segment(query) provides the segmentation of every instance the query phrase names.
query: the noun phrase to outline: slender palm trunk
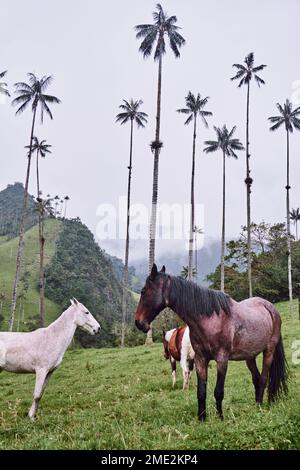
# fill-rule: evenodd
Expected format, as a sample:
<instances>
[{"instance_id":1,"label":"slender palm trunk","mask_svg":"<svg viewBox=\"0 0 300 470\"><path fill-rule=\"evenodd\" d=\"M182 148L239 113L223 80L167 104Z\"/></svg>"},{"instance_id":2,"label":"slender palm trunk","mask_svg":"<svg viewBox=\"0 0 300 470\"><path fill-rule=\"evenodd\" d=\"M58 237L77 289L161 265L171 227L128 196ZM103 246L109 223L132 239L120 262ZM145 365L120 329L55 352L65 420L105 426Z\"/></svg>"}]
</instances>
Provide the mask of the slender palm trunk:
<instances>
[{"instance_id":1,"label":"slender palm trunk","mask_svg":"<svg viewBox=\"0 0 300 470\"><path fill-rule=\"evenodd\" d=\"M225 157L225 153L223 150L223 189L222 187L223 193L222 214L222 230L221 251L221 291L225 292L224 291L225 285L225 265L224 261L225 255L225 215L226 199L225 201L226 193L226 166Z\"/></svg>"},{"instance_id":2,"label":"slender palm trunk","mask_svg":"<svg viewBox=\"0 0 300 470\"><path fill-rule=\"evenodd\" d=\"M67 200L65 200L64 216L64 219L66 219L67 209Z\"/></svg>"},{"instance_id":3,"label":"slender palm trunk","mask_svg":"<svg viewBox=\"0 0 300 470\"><path fill-rule=\"evenodd\" d=\"M289 292L290 314L293 319L294 314L293 311L293 302L292 279L292 272L291 249L291 242L290 219L290 200L289 196L290 186L290 168L289 145L289 131L287 130L287 174L286 197L286 206L287 228L287 242L288 264L288 288Z\"/></svg>"},{"instance_id":4,"label":"slender palm trunk","mask_svg":"<svg viewBox=\"0 0 300 470\"><path fill-rule=\"evenodd\" d=\"M251 239L251 191L252 179L250 175L251 172L250 167L249 141L249 119L250 97L250 83L248 83L247 88L247 100L246 123L246 177L247 201L247 261L248 277L249 293L249 297L252 297L253 292L252 287L252 273Z\"/></svg>"},{"instance_id":5,"label":"slender palm trunk","mask_svg":"<svg viewBox=\"0 0 300 470\"><path fill-rule=\"evenodd\" d=\"M123 288L122 297L122 322L121 343L121 347L124 347L125 339L125 332L127 313L128 284L128 271L129 249L129 245L130 239L129 235L130 223L130 209L131 189L132 167L132 162L133 140L133 121L131 118L130 143L130 156L128 170L129 170L128 177L127 203L127 219L126 234L125 257L123 273L123 280L122 284Z\"/></svg>"},{"instance_id":6,"label":"slender palm trunk","mask_svg":"<svg viewBox=\"0 0 300 470\"><path fill-rule=\"evenodd\" d=\"M36 166L37 190L37 198L39 211L38 212L38 219L39 241L39 259L40 257L39 266L39 291L40 295L39 302L39 326L44 328L45 324L45 298L44 293L45 289L44 268L44 247L45 243L44 232L44 224L43 203L40 197L40 189L39 166L39 152L37 149Z\"/></svg>"},{"instance_id":7,"label":"slender palm trunk","mask_svg":"<svg viewBox=\"0 0 300 470\"><path fill-rule=\"evenodd\" d=\"M39 278L40 300L39 318L39 322L41 328L45 326L45 287L44 264L44 248L45 244L44 227L44 217L42 204L41 202L41 207L39 213L39 247L40 255Z\"/></svg>"},{"instance_id":8,"label":"slender palm trunk","mask_svg":"<svg viewBox=\"0 0 300 470\"><path fill-rule=\"evenodd\" d=\"M14 282L13 287L11 309L11 316L9 324L9 331L13 330L15 315L17 295L17 291L19 282L21 265L23 250L23 243L27 211L28 195L28 191L30 172L32 152L32 144L34 133L35 122L36 114L36 109L35 107L33 114L32 126L31 131L30 142L27 167L25 184L23 202L20 224L19 238L17 254L16 263L16 268Z\"/></svg>"},{"instance_id":9,"label":"slender palm trunk","mask_svg":"<svg viewBox=\"0 0 300 470\"><path fill-rule=\"evenodd\" d=\"M158 73L157 105L156 123L155 142L154 156L153 177L152 202L151 212L150 229L149 252L149 272L150 272L155 261L155 250L156 228L157 211L158 191L158 180L159 166L160 142L160 130L161 108L161 97L162 75L162 54L159 58ZM153 344L152 325L150 325L150 328L147 334L146 340L146 344Z\"/></svg>"},{"instance_id":10,"label":"slender palm trunk","mask_svg":"<svg viewBox=\"0 0 300 470\"><path fill-rule=\"evenodd\" d=\"M198 235L196 231L195 232L195 265L196 279L196 283L198 283L198 253L197 240L198 242L197 237Z\"/></svg>"},{"instance_id":11,"label":"slender palm trunk","mask_svg":"<svg viewBox=\"0 0 300 470\"><path fill-rule=\"evenodd\" d=\"M298 241L298 220L296 220L296 225L295 223L296 227L296 241Z\"/></svg>"},{"instance_id":12,"label":"slender palm trunk","mask_svg":"<svg viewBox=\"0 0 300 470\"><path fill-rule=\"evenodd\" d=\"M188 280L192 280L193 274L193 265L194 243L194 190L195 168L195 160L196 138L196 119L197 121L196 114L194 116L194 120L193 143L192 163L191 184L191 207L190 224L189 243L189 247L188 270Z\"/></svg>"},{"instance_id":13,"label":"slender palm trunk","mask_svg":"<svg viewBox=\"0 0 300 470\"><path fill-rule=\"evenodd\" d=\"M36 171L37 187L37 198L39 198L40 194L40 188L39 171L39 150L37 150L36 161Z\"/></svg>"}]
</instances>

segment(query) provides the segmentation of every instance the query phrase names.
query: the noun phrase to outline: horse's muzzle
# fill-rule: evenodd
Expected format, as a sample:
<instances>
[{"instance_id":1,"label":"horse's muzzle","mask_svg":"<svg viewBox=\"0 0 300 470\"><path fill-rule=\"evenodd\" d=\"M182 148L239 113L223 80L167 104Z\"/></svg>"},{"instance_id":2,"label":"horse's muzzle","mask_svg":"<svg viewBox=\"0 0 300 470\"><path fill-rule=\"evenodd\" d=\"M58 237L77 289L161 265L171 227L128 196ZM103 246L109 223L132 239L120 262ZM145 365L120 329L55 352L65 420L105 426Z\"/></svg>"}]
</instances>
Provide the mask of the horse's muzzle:
<instances>
[{"instance_id":1,"label":"horse's muzzle","mask_svg":"<svg viewBox=\"0 0 300 470\"><path fill-rule=\"evenodd\" d=\"M150 325L146 322L144 322L137 320L135 322L136 327L143 332L146 333L149 331L150 327Z\"/></svg>"}]
</instances>

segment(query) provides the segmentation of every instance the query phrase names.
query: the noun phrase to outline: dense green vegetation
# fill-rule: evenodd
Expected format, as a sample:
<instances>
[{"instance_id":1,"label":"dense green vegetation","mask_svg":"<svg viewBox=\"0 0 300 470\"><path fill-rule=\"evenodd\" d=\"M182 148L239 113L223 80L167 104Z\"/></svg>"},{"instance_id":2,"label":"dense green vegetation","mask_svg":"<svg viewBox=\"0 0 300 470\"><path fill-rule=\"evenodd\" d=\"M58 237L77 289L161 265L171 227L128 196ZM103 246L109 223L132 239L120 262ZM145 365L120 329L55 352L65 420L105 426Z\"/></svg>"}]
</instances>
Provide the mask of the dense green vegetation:
<instances>
[{"instance_id":1,"label":"dense green vegetation","mask_svg":"<svg viewBox=\"0 0 300 470\"><path fill-rule=\"evenodd\" d=\"M24 256L22 266L17 302L15 330L31 330L37 327L39 308L38 278L39 264L38 237L38 227L34 226L25 233L24 242ZM2 237L0 241L0 295L2 299L2 320L0 326L0 330L7 330L10 313L12 289L13 281L15 273L15 262L18 242L18 238L9 239ZM60 233L62 222L54 219L47 219L45 226L45 234L46 238L45 251L45 261L47 265L54 255L55 251L55 243ZM61 311L61 307L50 299L46 299L46 322L49 323L54 320Z\"/></svg>"},{"instance_id":2,"label":"dense green vegetation","mask_svg":"<svg viewBox=\"0 0 300 470\"><path fill-rule=\"evenodd\" d=\"M80 344L86 347L114 346L119 344L121 315L121 288L119 276L122 270L122 260L112 259L99 247L90 231L79 219L71 220L48 217L45 224L46 325L51 322L68 306L70 297L74 296L84 303L99 320L103 329L101 336L96 338L78 333L77 338ZM23 184L17 183L0 192L0 204L10 209L1 212L1 219L3 230L0 236L0 329L7 330L10 316L10 306L18 241L16 236L24 192ZM23 331L35 329L38 325L39 303L39 253L38 230L34 199L29 195L28 218L27 224L32 227L24 233L24 251L17 302L15 330ZM136 345L142 343L142 336L133 326L133 312L137 301L129 293L127 345ZM134 270L130 270L132 284L138 285Z\"/></svg>"},{"instance_id":3,"label":"dense green vegetation","mask_svg":"<svg viewBox=\"0 0 300 470\"><path fill-rule=\"evenodd\" d=\"M64 307L68 306L70 297L74 296L87 306L100 322L103 330L101 335L95 338L80 334L78 336L81 344L85 346L111 346L118 342L118 328L113 333L113 325L121 321L121 287L114 274L112 264L108 258L95 241L91 232L79 219L63 220L63 227L56 245L56 252L46 269L46 287L45 292L46 296ZM133 300L130 298L131 314L133 311Z\"/></svg>"},{"instance_id":4,"label":"dense green vegetation","mask_svg":"<svg viewBox=\"0 0 300 470\"><path fill-rule=\"evenodd\" d=\"M210 363L208 384L208 421L201 425L197 419L196 376L193 372L191 389L183 394L181 373L178 369L178 384L172 390L170 363L163 358L162 344L121 349L72 350L67 353L62 365L53 375L41 403L39 413L35 423L31 423L25 415L30 404L34 382L33 376L4 373L0 374L0 449L295 449L300 448L299 418L300 386L300 366L292 363L292 343L299 338L299 320L290 321L288 303L283 303L279 306L283 320L283 334L286 353L290 366L290 392L289 397L270 406L266 403L259 409L255 404L250 374L244 362L230 362L225 388L224 411L225 418L223 423L216 417L213 393L216 376L215 363Z\"/></svg>"},{"instance_id":5,"label":"dense green vegetation","mask_svg":"<svg viewBox=\"0 0 300 470\"><path fill-rule=\"evenodd\" d=\"M252 267L253 295L260 296L265 298L273 302L288 299L289 297L287 278L287 247L286 240L287 238L285 224L279 223L273 225L263 222L259 224L252 224L251 228L253 253L252 254ZM236 240L232 240L227 243L227 248L225 272L225 282L226 290L231 296L237 300L241 300L248 297L247 258L247 242L246 229L245 227L240 237ZM294 289L300 278L300 241L293 240L292 243L292 254ZM207 277L212 288L220 289L220 266L213 273Z\"/></svg>"},{"instance_id":6,"label":"dense green vegetation","mask_svg":"<svg viewBox=\"0 0 300 470\"><path fill-rule=\"evenodd\" d=\"M17 236L19 229L21 217L23 199L24 195L24 188L22 183L14 183L16 184L6 186L8 187L0 192L0 236L7 236L11 238ZM35 206L34 197L30 195L28 199L28 214L25 226L26 230L30 228L36 224L38 219L37 213L35 211Z\"/></svg>"}]
</instances>

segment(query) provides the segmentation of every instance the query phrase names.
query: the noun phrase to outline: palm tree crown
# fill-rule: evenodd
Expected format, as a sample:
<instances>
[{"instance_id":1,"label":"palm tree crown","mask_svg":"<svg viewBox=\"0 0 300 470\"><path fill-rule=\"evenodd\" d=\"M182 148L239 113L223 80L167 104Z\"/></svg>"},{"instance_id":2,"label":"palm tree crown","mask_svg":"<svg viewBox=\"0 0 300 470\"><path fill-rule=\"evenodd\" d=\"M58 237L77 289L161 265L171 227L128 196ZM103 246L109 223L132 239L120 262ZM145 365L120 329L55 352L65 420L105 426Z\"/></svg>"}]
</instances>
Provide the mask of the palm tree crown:
<instances>
[{"instance_id":1,"label":"palm tree crown","mask_svg":"<svg viewBox=\"0 0 300 470\"><path fill-rule=\"evenodd\" d=\"M276 131L283 123L287 132L293 132L293 128L300 130L300 106L293 110L292 103L287 99L283 106L278 103L276 105L281 115L277 116L269 117L269 121L273 124L270 128L271 131Z\"/></svg>"},{"instance_id":2,"label":"palm tree crown","mask_svg":"<svg viewBox=\"0 0 300 470\"><path fill-rule=\"evenodd\" d=\"M229 133L226 124L222 128L214 127L214 129L217 135L217 141L205 141L206 148L204 148L204 152L209 153L215 152L220 149L223 151L226 156L233 157L236 159L238 158L235 151L244 150L244 146L243 145L238 138L232 138L232 137L236 130L236 126L233 127Z\"/></svg>"},{"instance_id":3,"label":"palm tree crown","mask_svg":"<svg viewBox=\"0 0 300 470\"><path fill-rule=\"evenodd\" d=\"M46 139L39 141L37 137L33 137L32 152L38 152L41 157L45 158L47 153L52 153L50 149L52 146L53 145L46 144ZM30 148L29 144L28 146L25 146L25 148L30 149Z\"/></svg>"},{"instance_id":4,"label":"palm tree crown","mask_svg":"<svg viewBox=\"0 0 300 470\"><path fill-rule=\"evenodd\" d=\"M122 126L130 120L135 121L138 127L145 127L147 120L148 115L146 113L139 111L139 107L143 104L143 101L141 100L134 101L132 98L130 101L124 100L123 101L124 104L122 104L118 107L123 111L116 116L116 122L120 122Z\"/></svg>"},{"instance_id":5,"label":"palm tree crown","mask_svg":"<svg viewBox=\"0 0 300 470\"><path fill-rule=\"evenodd\" d=\"M199 115L202 119L206 127L208 127L208 124L206 120L206 116L212 116L212 112L207 111L203 110L208 101L209 97L202 98L199 92L196 97L190 90L185 100L186 102L186 108L178 109L177 112L189 115L186 121L185 120L185 125L187 125L195 118Z\"/></svg>"},{"instance_id":6,"label":"palm tree crown","mask_svg":"<svg viewBox=\"0 0 300 470\"><path fill-rule=\"evenodd\" d=\"M259 87L261 84L265 84L265 81L258 76L257 73L264 69L267 66L263 64L255 67L254 64L254 53L252 52L245 57L244 64L246 65L240 64L233 64L233 67L237 69L237 72L235 76L230 79L233 80L240 80L238 87L249 84L253 77L256 81Z\"/></svg>"},{"instance_id":7,"label":"palm tree crown","mask_svg":"<svg viewBox=\"0 0 300 470\"><path fill-rule=\"evenodd\" d=\"M32 111L35 111L40 104L41 118L41 122L43 122L44 113L45 111L52 120L53 118L49 105L55 103L57 104L61 102L57 97L50 95L44 93L53 80L52 76L43 76L40 80L33 73L29 73L28 76L29 78L28 83L23 82L19 82L15 84L15 92L18 96L12 101L12 105L19 106L16 112L17 115L23 112L31 102L32 107Z\"/></svg>"},{"instance_id":8,"label":"palm tree crown","mask_svg":"<svg viewBox=\"0 0 300 470\"><path fill-rule=\"evenodd\" d=\"M292 209L292 211L290 213L290 219L296 223L298 221L300 221L300 209L298 208L296 209Z\"/></svg>"},{"instance_id":9,"label":"palm tree crown","mask_svg":"<svg viewBox=\"0 0 300 470\"><path fill-rule=\"evenodd\" d=\"M2 94L9 97L10 95L9 91L7 89L7 83L5 82L1 82L2 78L4 78L7 73L7 71L5 71L0 73L0 94Z\"/></svg>"},{"instance_id":10,"label":"palm tree crown","mask_svg":"<svg viewBox=\"0 0 300 470\"><path fill-rule=\"evenodd\" d=\"M171 16L169 17L160 4L156 4L156 12L153 12L153 16L154 24L143 24L135 26L135 30L137 31L136 38L144 38L139 49L143 54L144 58L145 58L151 55L154 44L156 43L156 46L154 56L154 60L158 60L162 55L166 53L166 49L165 36L167 36L169 40L169 44L176 58L180 56L179 50L185 43L185 39L179 34L178 30L182 29L174 24L177 23L177 16Z\"/></svg>"}]
</instances>

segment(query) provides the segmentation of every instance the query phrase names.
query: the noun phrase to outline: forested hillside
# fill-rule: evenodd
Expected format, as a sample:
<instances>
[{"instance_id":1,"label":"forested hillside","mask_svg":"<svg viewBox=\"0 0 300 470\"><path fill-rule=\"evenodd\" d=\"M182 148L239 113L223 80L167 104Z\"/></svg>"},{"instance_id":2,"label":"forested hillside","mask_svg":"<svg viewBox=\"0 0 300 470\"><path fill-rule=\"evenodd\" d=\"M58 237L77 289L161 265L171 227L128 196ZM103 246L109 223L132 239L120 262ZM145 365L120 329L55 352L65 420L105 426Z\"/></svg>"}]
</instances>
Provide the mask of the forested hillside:
<instances>
[{"instance_id":1,"label":"forested hillside","mask_svg":"<svg viewBox=\"0 0 300 470\"><path fill-rule=\"evenodd\" d=\"M22 183L14 183L16 184L6 186L8 187L0 192L0 236L6 235L11 238L18 235L23 200L24 190ZM28 215L26 221L26 229L29 229L37 223L37 215L34 209L35 209L34 197L29 194L28 203Z\"/></svg>"},{"instance_id":2,"label":"forested hillside","mask_svg":"<svg viewBox=\"0 0 300 470\"><path fill-rule=\"evenodd\" d=\"M88 307L101 323L102 329L101 334L95 338L85 333L78 332L77 338L82 346L113 346L118 344L121 318L121 285L114 271L111 259L98 245L89 229L78 219L72 220L50 217L45 221L46 307L46 324L52 322L69 304L69 299L74 296ZM24 189L21 183L17 183L0 192L0 329L7 330L10 314L11 293L15 271L15 263L18 241L17 234ZM39 296L38 287L39 249L34 198L30 195L29 200L26 230L24 241L24 253L17 302L15 330L26 331L36 328L38 324ZM128 322L132 323L132 316L135 305L133 297L129 293L129 315ZM138 334L135 330L134 338L130 337L131 342L135 343Z\"/></svg>"},{"instance_id":3,"label":"forested hillside","mask_svg":"<svg viewBox=\"0 0 300 470\"><path fill-rule=\"evenodd\" d=\"M85 334L78 332L80 343L85 346L93 345L100 346L116 344L117 339L113 331L114 324L121 321L121 286L114 274L111 262L95 241L91 232L79 219L63 220L63 227L56 245L56 252L46 270L46 296L58 304L66 307L69 303L69 299L74 296L88 307L101 323L102 330L100 335L96 338L90 337ZM133 312L133 300L130 296L131 311Z\"/></svg>"}]
</instances>

